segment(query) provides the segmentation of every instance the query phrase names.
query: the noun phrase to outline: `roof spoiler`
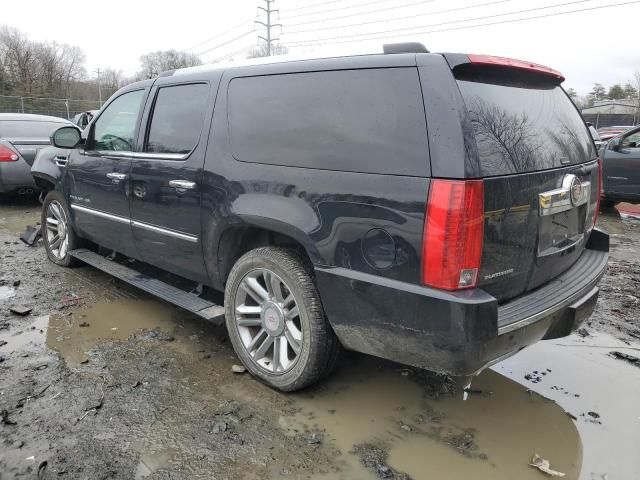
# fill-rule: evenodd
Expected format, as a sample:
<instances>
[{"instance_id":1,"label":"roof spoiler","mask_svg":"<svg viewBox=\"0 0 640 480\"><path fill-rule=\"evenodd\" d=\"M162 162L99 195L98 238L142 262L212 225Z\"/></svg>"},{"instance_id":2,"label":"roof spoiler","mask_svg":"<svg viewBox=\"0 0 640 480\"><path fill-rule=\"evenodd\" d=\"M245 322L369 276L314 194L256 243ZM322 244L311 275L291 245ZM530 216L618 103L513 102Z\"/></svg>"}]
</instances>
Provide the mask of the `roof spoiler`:
<instances>
[{"instance_id":1,"label":"roof spoiler","mask_svg":"<svg viewBox=\"0 0 640 480\"><path fill-rule=\"evenodd\" d=\"M556 81L558 84L562 83L565 79L564 75L558 71L546 66L531 62L509 58L496 56L473 54L443 54L454 71L472 67L485 67L498 70L516 70L525 73L543 76Z\"/></svg>"}]
</instances>

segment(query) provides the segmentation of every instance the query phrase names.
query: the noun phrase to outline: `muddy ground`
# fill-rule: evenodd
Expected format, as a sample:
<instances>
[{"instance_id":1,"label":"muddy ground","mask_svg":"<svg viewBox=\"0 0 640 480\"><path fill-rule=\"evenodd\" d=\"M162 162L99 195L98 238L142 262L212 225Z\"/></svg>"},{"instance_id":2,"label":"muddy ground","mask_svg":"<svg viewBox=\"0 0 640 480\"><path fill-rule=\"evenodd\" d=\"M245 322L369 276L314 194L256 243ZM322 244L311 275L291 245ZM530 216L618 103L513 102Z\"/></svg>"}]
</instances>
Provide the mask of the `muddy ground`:
<instances>
[{"instance_id":1,"label":"muddy ground","mask_svg":"<svg viewBox=\"0 0 640 480\"><path fill-rule=\"evenodd\" d=\"M123 479L266 479L270 478L353 479L543 479L547 475L528 465L537 453L570 479L640 479L640 401L640 368L635 358L640 357L640 226L612 212L602 215L600 225L612 234L612 257L596 312L578 335L539 344L481 374L474 382L469 399L462 401L446 380L395 364L356 354L347 355L336 375L317 386L297 394L279 394L243 374L233 374L230 367L237 362L224 331L87 267L64 269L47 262L43 248L23 245L17 238L26 225L38 222L39 203L31 199L11 199L0 204L0 478ZM32 309L25 317L10 312L9 308L18 305Z\"/></svg>"}]
</instances>

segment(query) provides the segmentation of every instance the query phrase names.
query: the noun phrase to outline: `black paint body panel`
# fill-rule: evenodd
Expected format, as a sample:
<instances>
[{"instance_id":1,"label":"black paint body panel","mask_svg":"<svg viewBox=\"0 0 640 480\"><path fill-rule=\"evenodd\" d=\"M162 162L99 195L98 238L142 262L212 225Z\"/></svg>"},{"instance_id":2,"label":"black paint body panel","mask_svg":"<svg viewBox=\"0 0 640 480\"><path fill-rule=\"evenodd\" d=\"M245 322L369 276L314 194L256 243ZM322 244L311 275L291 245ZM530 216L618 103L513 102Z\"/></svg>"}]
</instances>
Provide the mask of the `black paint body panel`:
<instances>
[{"instance_id":1,"label":"black paint body panel","mask_svg":"<svg viewBox=\"0 0 640 480\"><path fill-rule=\"evenodd\" d=\"M422 368L458 376L472 375L497 360L506 357L539 340L565 336L577 329L582 321L592 313L597 293L597 284L605 271L608 255L608 234L595 230L586 252L599 260L591 263L589 269L579 269L583 281L576 291L571 283L558 286L558 301L550 306L545 303L546 290L533 291L520 298L524 304L538 305L535 309L526 310L518 320L524 323L522 327L500 334L498 328L500 316L505 316L510 304L499 306L495 298L480 289L451 293L413 285L339 268L316 268L317 281L324 298L334 298L333 302L325 302L324 307L336 333L345 346L358 351ZM589 308L576 317L574 305L582 302ZM573 297L569 305L564 302L570 291ZM573 270L569 269L565 274L571 276Z\"/></svg>"}]
</instances>

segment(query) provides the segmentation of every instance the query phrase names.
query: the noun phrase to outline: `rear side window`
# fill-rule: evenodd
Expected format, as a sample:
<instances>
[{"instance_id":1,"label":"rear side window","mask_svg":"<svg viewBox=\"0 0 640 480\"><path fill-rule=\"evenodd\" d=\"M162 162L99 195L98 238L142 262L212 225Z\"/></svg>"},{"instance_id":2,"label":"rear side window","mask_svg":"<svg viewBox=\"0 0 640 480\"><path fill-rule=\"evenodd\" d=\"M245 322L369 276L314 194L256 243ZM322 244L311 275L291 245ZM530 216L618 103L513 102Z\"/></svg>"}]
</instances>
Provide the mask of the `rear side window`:
<instances>
[{"instance_id":1,"label":"rear side window","mask_svg":"<svg viewBox=\"0 0 640 480\"><path fill-rule=\"evenodd\" d=\"M467 79L458 79L458 85L467 106L469 123L475 137L483 176L487 176L536 171L589 161L595 157L592 140L582 118L568 97L559 86L546 84L527 84L478 76Z\"/></svg>"},{"instance_id":2,"label":"rear side window","mask_svg":"<svg viewBox=\"0 0 640 480\"><path fill-rule=\"evenodd\" d=\"M188 154L196 145L201 133L209 88L207 84L189 84L159 88L157 93L147 140L145 147L145 152L162 153Z\"/></svg>"},{"instance_id":3,"label":"rear side window","mask_svg":"<svg viewBox=\"0 0 640 480\"><path fill-rule=\"evenodd\" d=\"M17 139L49 139L50 135L56 130L61 127L69 125L68 123L45 122L35 121L0 121L0 135L2 138Z\"/></svg>"},{"instance_id":4,"label":"rear side window","mask_svg":"<svg viewBox=\"0 0 640 480\"><path fill-rule=\"evenodd\" d=\"M361 70L331 71L237 78L231 81L228 92L229 104L229 130L233 156L240 161L331 170L419 176L428 176L427 140L424 108L416 68L390 68Z\"/></svg>"}]
</instances>

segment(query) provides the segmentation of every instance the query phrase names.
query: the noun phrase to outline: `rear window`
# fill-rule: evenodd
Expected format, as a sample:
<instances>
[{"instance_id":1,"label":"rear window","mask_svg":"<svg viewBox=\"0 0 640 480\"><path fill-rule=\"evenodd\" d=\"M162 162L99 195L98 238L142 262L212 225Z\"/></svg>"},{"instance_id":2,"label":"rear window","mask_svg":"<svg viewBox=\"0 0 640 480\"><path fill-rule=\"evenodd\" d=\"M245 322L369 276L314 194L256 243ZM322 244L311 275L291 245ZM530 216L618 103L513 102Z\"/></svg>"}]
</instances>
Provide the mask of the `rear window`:
<instances>
[{"instance_id":1,"label":"rear window","mask_svg":"<svg viewBox=\"0 0 640 480\"><path fill-rule=\"evenodd\" d=\"M425 117L417 70L413 68L330 71L236 78L229 84L229 127L232 153L237 160L251 162L332 170L419 176L428 175L428 152Z\"/></svg>"},{"instance_id":2,"label":"rear window","mask_svg":"<svg viewBox=\"0 0 640 480\"><path fill-rule=\"evenodd\" d=\"M458 79L458 84L468 110L468 119L477 145L482 175L487 176L536 171L589 161L596 156L591 137L581 117L568 97L559 86L544 84L522 84L512 81L475 77L471 79Z\"/></svg>"},{"instance_id":3,"label":"rear window","mask_svg":"<svg viewBox=\"0 0 640 480\"><path fill-rule=\"evenodd\" d=\"M49 139L50 135L56 130L61 127L69 124L65 123L47 122L34 121L0 121L0 136L3 138L18 139L16 138L35 139Z\"/></svg>"}]
</instances>

